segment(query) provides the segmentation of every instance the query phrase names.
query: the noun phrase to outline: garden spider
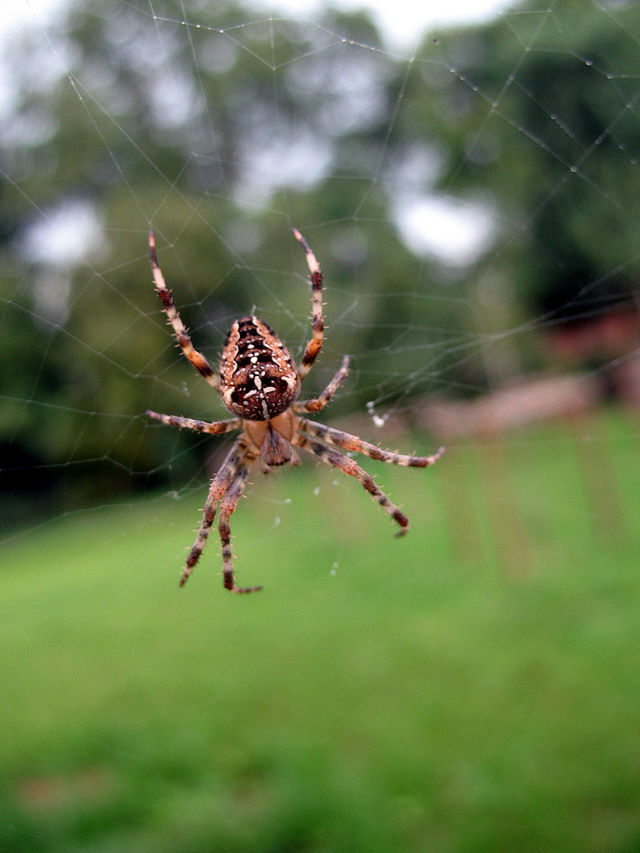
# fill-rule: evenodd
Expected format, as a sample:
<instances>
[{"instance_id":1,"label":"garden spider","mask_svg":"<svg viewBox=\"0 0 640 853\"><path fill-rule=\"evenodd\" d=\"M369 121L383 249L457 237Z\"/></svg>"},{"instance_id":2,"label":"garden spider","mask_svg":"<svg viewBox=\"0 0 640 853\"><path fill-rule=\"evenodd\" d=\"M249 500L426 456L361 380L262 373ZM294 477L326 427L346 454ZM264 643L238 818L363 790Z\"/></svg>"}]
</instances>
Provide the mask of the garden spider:
<instances>
[{"instance_id":1,"label":"garden spider","mask_svg":"<svg viewBox=\"0 0 640 853\"><path fill-rule=\"evenodd\" d=\"M267 324L255 316L242 317L234 322L224 344L219 374L215 373L205 357L195 349L176 308L157 261L154 232L148 236L154 284L182 352L210 385L221 394L223 404L235 416L231 419L211 422L147 411L148 416L169 425L215 435L238 429L242 430L212 481L204 507L202 521L181 576L180 587L186 583L206 544L217 508L220 503L219 530L222 548L224 587L234 593L248 593L260 590L262 586L240 587L235 583L230 540L230 519L245 488L251 464L261 455L266 470L285 464L300 464L294 447L312 453L321 461L356 479L400 526L399 536L408 530L408 519L377 486L371 476L347 455L334 448L361 453L372 459L404 466L426 467L435 463L443 453L443 447L429 457L403 455L384 450L357 437L300 416L321 411L347 377L349 358L345 354L340 368L321 394L315 399L297 402L301 384L318 356L323 342L322 273L314 254L299 231L291 229L306 254L312 292L312 334L298 368L284 345Z\"/></svg>"}]
</instances>

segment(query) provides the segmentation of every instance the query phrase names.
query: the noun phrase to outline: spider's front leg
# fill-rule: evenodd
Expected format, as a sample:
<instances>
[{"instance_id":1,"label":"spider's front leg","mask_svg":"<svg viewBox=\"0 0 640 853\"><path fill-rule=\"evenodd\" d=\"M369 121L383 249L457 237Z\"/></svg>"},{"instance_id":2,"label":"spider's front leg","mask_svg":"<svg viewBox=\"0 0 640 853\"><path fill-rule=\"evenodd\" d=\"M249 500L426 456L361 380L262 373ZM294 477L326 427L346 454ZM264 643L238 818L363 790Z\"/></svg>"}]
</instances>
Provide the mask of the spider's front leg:
<instances>
[{"instance_id":1,"label":"spider's front leg","mask_svg":"<svg viewBox=\"0 0 640 853\"><path fill-rule=\"evenodd\" d=\"M195 540L187 558L180 582L180 586L184 586L207 543L210 530L213 524L218 503L222 501L219 528L222 545L224 580L225 587L231 591L241 593L257 591L262 587L239 588L235 586L230 544L229 518L235 508L246 483L249 465L256 458L256 453L249 449L246 439L241 435L235 443L212 481L204 508L202 521Z\"/></svg>"},{"instance_id":2,"label":"spider's front leg","mask_svg":"<svg viewBox=\"0 0 640 853\"><path fill-rule=\"evenodd\" d=\"M441 446L435 453L429 456L420 456L400 454L396 452L387 451L354 435L305 418L299 418L297 424L298 430L319 438L323 441L351 452L358 452L374 460L390 463L406 467L428 467L436 463L445 452L445 448Z\"/></svg>"},{"instance_id":3,"label":"spider's front leg","mask_svg":"<svg viewBox=\"0 0 640 853\"><path fill-rule=\"evenodd\" d=\"M220 504L219 534L221 539L224 581L224 587L234 593L244 594L262 590L263 586L243 587L238 587L235 582L234 575L233 559L231 545L230 517L236 508L238 501L244 490L248 475L249 466L245 463L236 473Z\"/></svg>"},{"instance_id":4,"label":"spider's front leg","mask_svg":"<svg viewBox=\"0 0 640 853\"><path fill-rule=\"evenodd\" d=\"M343 473L356 478L367 492L374 498L400 527L396 535L401 536L405 534L409 527L409 520L376 484L372 477L352 459L324 445L320 442L299 433L296 437L295 442L299 447L312 453L321 461L339 470Z\"/></svg>"}]
</instances>

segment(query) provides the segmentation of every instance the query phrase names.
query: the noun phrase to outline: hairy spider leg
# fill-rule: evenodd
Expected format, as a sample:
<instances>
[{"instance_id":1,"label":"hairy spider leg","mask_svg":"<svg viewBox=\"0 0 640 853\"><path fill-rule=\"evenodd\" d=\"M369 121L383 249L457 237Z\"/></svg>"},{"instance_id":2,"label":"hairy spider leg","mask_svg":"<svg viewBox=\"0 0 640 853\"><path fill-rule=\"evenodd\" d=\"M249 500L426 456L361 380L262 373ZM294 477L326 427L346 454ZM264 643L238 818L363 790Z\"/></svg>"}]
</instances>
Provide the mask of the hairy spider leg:
<instances>
[{"instance_id":1,"label":"hairy spider leg","mask_svg":"<svg viewBox=\"0 0 640 853\"><path fill-rule=\"evenodd\" d=\"M167 425L190 429L197 432L215 435L223 434L230 431L241 428L242 422L240 418L209 422L176 415L161 414L151 410L147 410L146 415Z\"/></svg>"},{"instance_id":2,"label":"hairy spider leg","mask_svg":"<svg viewBox=\"0 0 640 853\"><path fill-rule=\"evenodd\" d=\"M371 459L406 467L418 467L423 468L435 464L444 452L444 447L440 447L433 455L426 457L400 454L395 452L387 451L352 434L303 418L298 418L297 429L314 436L329 444L340 447L346 450L363 454Z\"/></svg>"},{"instance_id":3,"label":"hairy spider leg","mask_svg":"<svg viewBox=\"0 0 640 853\"><path fill-rule=\"evenodd\" d=\"M219 390L219 378L203 354L194 348L189 335L174 304L171 291L167 287L157 260L154 231L149 233L149 248L153 278L156 290L162 302L162 306L174 331L178 344L185 356L194 367L214 389Z\"/></svg>"},{"instance_id":4,"label":"hairy spider leg","mask_svg":"<svg viewBox=\"0 0 640 853\"><path fill-rule=\"evenodd\" d=\"M249 449L247 440L241 434L235 442L212 481L204 508L202 521L195 540L188 556L180 581L180 587L186 583L206 544L215 516L218 504L228 491L230 496L224 505L220 520L220 533L223 550L224 586L231 591L240 593L258 591L261 587L240 588L235 586L230 547L229 519L245 486L249 464L257 457L257 452Z\"/></svg>"},{"instance_id":5,"label":"hairy spider leg","mask_svg":"<svg viewBox=\"0 0 640 853\"><path fill-rule=\"evenodd\" d=\"M322 392L319 397L311 400L297 402L292 406L295 413L310 412L317 412L323 409L330 401L340 386L346 380L349 370L349 356L345 354L341 366L327 386Z\"/></svg>"},{"instance_id":6,"label":"hairy spider leg","mask_svg":"<svg viewBox=\"0 0 640 853\"><path fill-rule=\"evenodd\" d=\"M403 535L408 530L409 520L376 484L372 477L352 459L326 446L320 442L299 433L294 441L297 446L312 453L321 461L339 470L343 473L356 478L367 492L371 495L398 524L401 528L396 535Z\"/></svg>"},{"instance_id":7,"label":"hairy spider leg","mask_svg":"<svg viewBox=\"0 0 640 853\"><path fill-rule=\"evenodd\" d=\"M230 517L235 510L245 487L249 471L249 461L246 454L244 461L235 474L233 479L220 502L219 533L221 542L223 566L223 580L225 588L234 593L245 594L263 590L261 585L249 587L239 587L235 585L234 574L233 557L231 547Z\"/></svg>"},{"instance_id":8,"label":"hairy spider leg","mask_svg":"<svg viewBox=\"0 0 640 853\"><path fill-rule=\"evenodd\" d=\"M310 275L310 280L312 288L312 338L307 344L298 370L301 380L306 376L316 359L322 347L324 334L324 327L322 303L323 274L315 256L305 239L297 229L293 228L292 233L301 245L305 253Z\"/></svg>"}]
</instances>

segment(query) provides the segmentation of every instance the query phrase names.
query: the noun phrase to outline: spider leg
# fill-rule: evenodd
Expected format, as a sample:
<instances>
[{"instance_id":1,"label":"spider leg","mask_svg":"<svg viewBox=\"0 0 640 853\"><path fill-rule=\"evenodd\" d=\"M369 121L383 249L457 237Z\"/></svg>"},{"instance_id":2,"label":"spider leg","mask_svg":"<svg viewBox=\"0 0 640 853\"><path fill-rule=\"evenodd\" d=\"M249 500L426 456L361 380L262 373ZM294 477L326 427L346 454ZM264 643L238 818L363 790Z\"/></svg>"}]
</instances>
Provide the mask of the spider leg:
<instances>
[{"instance_id":1,"label":"spider leg","mask_svg":"<svg viewBox=\"0 0 640 853\"><path fill-rule=\"evenodd\" d=\"M246 485L249 469L246 457L236 472L229 486L220 503L219 532L222 549L224 587L232 593L245 594L261 590L263 586L239 587L235 585L233 559L231 545L230 517L235 510Z\"/></svg>"},{"instance_id":2,"label":"spider leg","mask_svg":"<svg viewBox=\"0 0 640 853\"><path fill-rule=\"evenodd\" d=\"M187 558L180 581L180 587L186 583L207 542L210 530L213 524L218 503L227 490L232 487L237 475L247 467L245 462L255 457L248 450L248 446L245 438L241 435L235 442L211 483L208 495L203 510L202 521L195 540Z\"/></svg>"},{"instance_id":3,"label":"spider leg","mask_svg":"<svg viewBox=\"0 0 640 853\"><path fill-rule=\"evenodd\" d=\"M164 310L173 329L179 345L185 356L197 371L198 370L208 383L217 390L219 390L219 378L205 357L194 348L189 335L174 304L171 291L166 286L162 272L158 264L155 245L155 236L152 230L149 235L149 248L153 278L156 290L160 298Z\"/></svg>"},{"instance_id":4,"label":"spider leg","mask_svg":"<svg viewBox=\"0 0 640 853\"><path fill-rule=\"evenodd\" d=\"M304 418L298 418L297 428L301 431L316 437L329 444L340 447L346 450L360 453L372 459L408 467L427 467L437 462L444 452L444 447L440 447L433 455L425 457L400 454L384 450L375 445L365 441L356 436Z\"/></svg>"},{"instance_id":5,"label":"spider leg","mask_svg":"<svg viewBox=\"0 0 640 853\"><path fill-rule=\"evenodd\" d=\"M299 447L312 453L320 460L348 475L355 477L365 489L385 510L399 525L401 529L396 535L403 535L407 531L409 524L408 519L377 485L371 476L353 460L339 452L331 449L320 442L302 435L298 435L295 442Z\"/></svg>"},{"instance_id":6,"label":"spider leg","mask_svg":"<svg viewBox=\"0 0 640 853\"><path fill-rule=\"evenodd\" d=\"M322 304L323 275L317 260L305 239L295 227L292 232L305 252L310 275L310 280L312 288L312 338L307 344L298 370L301 380L305 377L311 368L321 349L323 341L324 331Z\"/></svg>"},{"instance_id":7,"label":"spider leg","mask_svg":"<svg viewBox=\"0 0 640 853\"><path fill-rule=\"evenodd\" d=\"M330 401L337 390L347 377L349 365L349 356L345 354L340 368L318 398L310 400L297 402L293 405L293 411L297 413L308 412L317 412L324 408Z\"/></svg>"},{"instance_id":8,"label":"spider leg","mask_svg":"<svg viewBox=\"0 0 640 853\"><path fill-rule=\"evenodd\" d=\"M222 434L241 427L241 419L237 418L225 420L210 422L174 415L163 414L148 410L146 415L167 425L176 426L180 428L188 428L200 433L206 433L215 435Z\"/></svg>"}]
</instances>

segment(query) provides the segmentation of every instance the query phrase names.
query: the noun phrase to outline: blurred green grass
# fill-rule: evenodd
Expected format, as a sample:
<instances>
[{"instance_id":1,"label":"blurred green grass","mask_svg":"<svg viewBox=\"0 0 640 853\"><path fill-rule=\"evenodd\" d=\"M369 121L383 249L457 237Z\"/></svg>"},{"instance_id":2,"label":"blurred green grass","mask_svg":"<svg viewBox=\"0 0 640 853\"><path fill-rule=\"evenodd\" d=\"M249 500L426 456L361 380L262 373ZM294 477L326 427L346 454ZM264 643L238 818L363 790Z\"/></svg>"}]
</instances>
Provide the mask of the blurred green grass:
<instances>
[{"instance_id":1,"label":"blurred green grass","mask_svg":"<svg viewBox=\"0 0 640 853\"><path fill-rule=\"evenodd\" d=\"M588 421L454 446L432 471L398 470L367 464L411 518L413 528L405 539L393 539L393 525L354 482L318 467L254 477L255 484L232 521L239 581L266 585L261 594L235 598L222 591L218 542L213 540L185 590L176 589L179 572L207 485L179 497L156 495L144 501L71 515L25 533L3 547L0 635L2 718L0 733L0 849L8 851L497 851L629 851L640 850L640 621L638 423L619 413L604 413Z\"/></svg>"}]
</instances>

